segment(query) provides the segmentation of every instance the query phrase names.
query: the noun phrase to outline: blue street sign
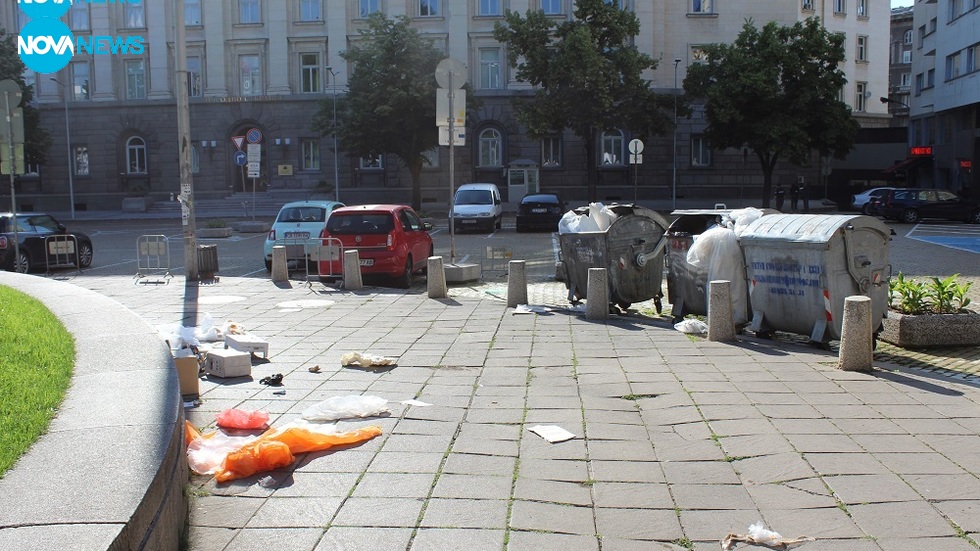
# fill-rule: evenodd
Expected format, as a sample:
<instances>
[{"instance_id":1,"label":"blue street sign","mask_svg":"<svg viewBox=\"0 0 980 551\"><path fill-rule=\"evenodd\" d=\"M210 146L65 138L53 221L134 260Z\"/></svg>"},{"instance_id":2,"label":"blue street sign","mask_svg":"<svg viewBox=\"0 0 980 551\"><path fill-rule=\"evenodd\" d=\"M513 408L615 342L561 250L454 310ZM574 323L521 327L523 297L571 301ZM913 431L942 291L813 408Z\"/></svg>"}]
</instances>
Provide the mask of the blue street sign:
<instances>
[{"instance_id":1,"label":"blue street sign","mask_svg":"<svg viewBox=\"0 0 980 551\"><path fill-rule=\"evenodd\" d=\"M262 142L262 135L261 131L257 128L252 128L247 131L246 135L246 139L249 143L256 144Z\"/></svg>"},{"instance_id":2,"label":"blue street sign","mask_svg":"<svg viewBox=\"0 0 980 551\"><path fill-rule=\"evenodd\" d=\"M247 154L242 151L236 151L234 154L234 160L236 165L241 166L245 166L247 159Z\"/></svg>"}]
</instances>

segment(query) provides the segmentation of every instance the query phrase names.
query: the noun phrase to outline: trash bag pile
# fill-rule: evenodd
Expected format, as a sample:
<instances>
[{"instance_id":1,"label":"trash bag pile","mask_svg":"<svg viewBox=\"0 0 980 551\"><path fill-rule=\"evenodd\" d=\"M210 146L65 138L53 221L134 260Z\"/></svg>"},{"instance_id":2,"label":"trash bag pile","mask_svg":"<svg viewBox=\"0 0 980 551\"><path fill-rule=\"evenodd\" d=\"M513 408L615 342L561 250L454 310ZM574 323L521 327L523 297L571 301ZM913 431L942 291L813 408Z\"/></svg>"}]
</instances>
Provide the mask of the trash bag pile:
<instances>
[{"instance_id":1,"label":"trash bag pile","mask_svg":"<svg viewBox=\"0 0 980 551\"><path fill-rule=\"evenodd\" d=\"M571 233L602 232L606 231L618 215L601 203L590 203L588 207L588 214L579 214L574 210L570 210L563 215L558 224L559 234Z\"/></svg>"}]
</instances>

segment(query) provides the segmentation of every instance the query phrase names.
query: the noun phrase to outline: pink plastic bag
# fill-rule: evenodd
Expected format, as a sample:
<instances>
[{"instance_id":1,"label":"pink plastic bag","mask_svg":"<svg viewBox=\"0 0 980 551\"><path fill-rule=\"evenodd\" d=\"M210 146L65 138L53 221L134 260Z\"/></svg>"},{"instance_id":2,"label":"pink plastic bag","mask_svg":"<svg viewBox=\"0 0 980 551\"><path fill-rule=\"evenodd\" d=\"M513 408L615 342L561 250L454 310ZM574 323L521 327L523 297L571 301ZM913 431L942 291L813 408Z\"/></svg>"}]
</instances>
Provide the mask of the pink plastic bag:
<instances>
[{"instance_id":1,"label":"pink plastic bag","mask_svg":"<svg viewBox=\"0 0 980 551\"><path fill-rule=\"evenodd\" d=\"M269 417L269 413L265 411L248 411L235 408L229 408L219 413L216 418L217 425L222 428L247 429L265 429L268 425Z\"/></svg>"}]
</instances>

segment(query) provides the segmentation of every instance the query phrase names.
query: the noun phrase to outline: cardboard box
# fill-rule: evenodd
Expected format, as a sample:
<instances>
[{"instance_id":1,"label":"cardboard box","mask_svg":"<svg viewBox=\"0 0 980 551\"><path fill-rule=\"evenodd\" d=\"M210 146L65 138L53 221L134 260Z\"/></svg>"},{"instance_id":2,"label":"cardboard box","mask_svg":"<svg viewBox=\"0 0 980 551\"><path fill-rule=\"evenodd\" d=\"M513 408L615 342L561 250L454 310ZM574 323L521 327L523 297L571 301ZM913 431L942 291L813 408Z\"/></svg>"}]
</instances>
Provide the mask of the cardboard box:
<instances>
[{"instance_id":1,"label":"cardboard box","mask_svg":"<svg viewBox=\"0 0 980 551\"><path fill-rule=\"evenodd\" d=\"M239 335L227 334L224 339L225 347L241 351L249 352L255 354L261 352L264 358L268 358L269 352L269 345L267 341L250 334L241 334Z\"/></svg>"},{"instance_id":2,"label":"cardboard box","mask_svg":"<svg viewBox=\"0 0 980 551\"><path fill-rule=\"evenodd\" d=\"M208 351L204 366L206 373L210 375L224 378L250 376L251 372L251 353L231 349L214 349Z\"/></svg>"},{"instance_id":3,"label":"cardboard box","mask_svg":"<svg viewBox=\"0 0 980 551\"><path fill-rule=\"evenodd\" d=\"M174 359L178 375L181 396L199 396L199 365L197 357L193 355L176 357Z\"/></svg>"}]
</instances>

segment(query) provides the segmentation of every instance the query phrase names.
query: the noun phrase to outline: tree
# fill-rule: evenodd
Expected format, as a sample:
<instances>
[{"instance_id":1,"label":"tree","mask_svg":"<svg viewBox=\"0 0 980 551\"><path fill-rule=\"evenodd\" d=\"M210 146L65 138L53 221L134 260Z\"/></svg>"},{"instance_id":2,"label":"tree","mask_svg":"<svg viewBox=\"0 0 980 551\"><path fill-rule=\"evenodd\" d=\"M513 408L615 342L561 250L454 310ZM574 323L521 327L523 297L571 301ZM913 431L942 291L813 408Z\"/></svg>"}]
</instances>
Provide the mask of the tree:
<instances>
[{"instance_id":1,"label":"tree","mask_svg":"<svg viewBox=\"0 0 980 551\"><path fill-rule=\"evenodd\" d=\"M642 71L656 69L657 61L639 51L630 40L640 32L640 23L635 14L603 0L575 0L574 19L557 23L540 11L528 11L524 17L507 9L503 22L495 25L494 38L507 45L509 65L516 70L516 77L536 87L533 99L516 100L514 104L518 119L526 128L530 138L538 139L566 127L583 140L587 162L589 200L595 200L597 173L597 133L626 126L642 137L663 134L674 126L667 112L673 108L673 98L653 92L648 81L642 78Z\"/></svg>"},{"instance_id":2,"label":"tree","mask_svg":"<svg viewBox=\"0 0 980 551\"><path fill-rule=\"evenodd\" d=\"M23 109L25 138L25 163L30 164L41 165L47 161L47 151L53 141L48 132L40 126L40 112L31 105L34 92L33 86L27 86L23 77L26 67L17 52L16 35L7 34L4 29L0 29L0 80L12 79L24 90L20 105Z\"/></svg>"},{"instance_id":3,"label":"tree","mask_svg":"<svg viewBox=\"0 0 980 551\"><path fill-rule=\"evenodd\" d=\"M337 126L338 139L349 154L358 157L373 157L388 153L396 154L412 176L412 207L421 208L421 170L429 161L425 153L438 145L439 137L436 121L436 90L435 71L438 64L445 56L430 39L411 26L411 20L403 15L391 20L377 11L368 18L366 28L359 31L364 41L358 41L340 55L352 66L347 97L339 107ZM331 100L323 100L313 122L313 129L325 135L333 132L333 105Z\"/></svg>"},{"instance_id":4,"label":"tree","mask_svg":"<svg viewBox=\"0 0 980 551\"><path fill-rule=\"evenodd\" d=\"M781 26L771 21L760 30L748 19L734 44L710 44L701 47L708 61L690 66L684 82L685 93L705 99L705 117L708 124L704 134L714 148L751 148L759 159L764 175L763 206L768 207L772 193L772 175L777 161L784 158L799 166L808 166L814 149L822 156L833 156L842 160L851 149L859 124L852 118L850 108L838 98L847 80L839 66L845 59L845 35L824 29L817 17L789 26Z\"/></svg>"}]
</instances>

